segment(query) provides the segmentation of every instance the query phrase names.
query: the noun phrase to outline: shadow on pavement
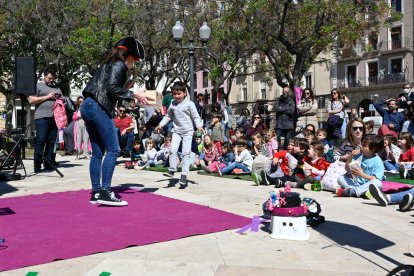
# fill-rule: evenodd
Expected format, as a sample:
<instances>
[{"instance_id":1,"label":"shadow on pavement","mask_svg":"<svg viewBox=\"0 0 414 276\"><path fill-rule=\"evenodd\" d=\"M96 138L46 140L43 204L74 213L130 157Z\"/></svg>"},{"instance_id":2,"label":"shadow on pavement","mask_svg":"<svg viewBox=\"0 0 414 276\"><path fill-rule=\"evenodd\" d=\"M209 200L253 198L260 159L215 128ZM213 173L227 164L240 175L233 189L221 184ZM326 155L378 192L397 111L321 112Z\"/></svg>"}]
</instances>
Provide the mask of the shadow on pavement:
<instances>
[{"instance_id":1,"label":"shadow on pavement","mask_svg":"<svg viewBox=\"0 0 414 276\"><path fill-rule=\"evenodd\" d=\"M10 193L17 191L18 191L18 189L12 186L5 182L0 182L0 196L5 194Z\"/></svg>"},{"instance_id":2,"label":"shadow on pavement","mask_svg":"<svg viewBox=\"0 0 414 276\"><path fill-rule=\"evenodd\" d=\"M370 262L387 271L389 271L379 264L367 258L352 250L353 248L357 248L367 252L371 252L384 259L396 265L402 265L394 259L379 252L379 250L395 245L395 243L382 237L368 231L357 226L333 221L326 221L325 223L314 229L334 242L345 249L350 251L356 254ZM342 246L347 246L351 248L346 248Z\"/></svg>"}]
</instances>

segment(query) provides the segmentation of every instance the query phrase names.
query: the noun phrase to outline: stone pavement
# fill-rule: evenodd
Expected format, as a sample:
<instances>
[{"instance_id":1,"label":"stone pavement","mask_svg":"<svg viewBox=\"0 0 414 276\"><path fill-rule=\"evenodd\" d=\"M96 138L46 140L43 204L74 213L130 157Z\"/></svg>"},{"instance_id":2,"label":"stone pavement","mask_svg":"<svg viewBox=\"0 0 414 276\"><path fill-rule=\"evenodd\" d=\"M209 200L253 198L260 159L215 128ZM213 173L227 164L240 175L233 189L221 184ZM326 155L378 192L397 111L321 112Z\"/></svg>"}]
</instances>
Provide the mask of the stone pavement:
<instances>
[{"instance_id":1,"label":"stone pavement","mask_svg":"<svg viewBox=\"0 0 414 276\"><path fill-rule=\"evenodd\" d=\"M361 275L370 274L384 275L400 263L414 264L414 258L408 255L408 245L414 242L414 212L403 213L396 211L398 206L379 207L372 201L354 198L335 198L331 193L323 192L299 191L302 196L315 197L323 206L323 214L326 218L327 222L314 229L309 228L311 238L306 241L292 241L271 239L268 233L261 230L257 233L249 232L243 235L236 234L234 230L187 238L76 258L0 273L2 275L24 275L30 271L39 272L39 275L98 275L105 270L113 275L275 275L281 273L285 275L350 275ZM133 184L144 186L144 191L212 207L248 217L261 213L261 204L267 197L271 187L261 186L252 186L253 182L201 175L191 171L189 187L183 191L175 187L168 187L168 179L158 172L125 170L122 164L116 167L112 186ZM10 197L90 188L88 172L89 160L75 160L74 156L60 157L63 179L55 171L33 175L32 159L24 161L30 176L23 180L0 183L0 197Z\"/></svg>"}]
</instances>

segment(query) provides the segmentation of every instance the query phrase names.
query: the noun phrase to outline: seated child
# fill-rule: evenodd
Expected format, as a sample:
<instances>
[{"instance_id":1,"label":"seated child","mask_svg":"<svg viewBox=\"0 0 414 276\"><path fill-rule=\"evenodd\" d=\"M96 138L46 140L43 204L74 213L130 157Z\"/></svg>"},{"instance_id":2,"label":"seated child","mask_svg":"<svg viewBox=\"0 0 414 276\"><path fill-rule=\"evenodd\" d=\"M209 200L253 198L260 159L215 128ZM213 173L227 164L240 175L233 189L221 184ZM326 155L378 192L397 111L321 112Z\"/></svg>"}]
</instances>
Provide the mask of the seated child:
<instances>
[{"instance_id":1,"label":"seated child","mask_svg":"<svg viewBox=\"0 0 414 276\"><path fill-rule=\"evenodd\" d=\"M207 135L204 136L204 141L203 148L202 153L203 151L203 158L200 162L202 169L208 172L211 172L211 168L217 166L217 161L219 160L220 156L218 149L214 143L211 136L207 134Z\"/></svg>"},{"instance_id":2,"label":"seated child","mask_svg":"<svg viewBox=\"0 0 414 276\"><path fill-rule=\"evenodd\" d=\"M297 165L293 173L294 177L294 181L287 181L285 182L285 186L289 185L292 188L303 188L304 183L303 182L304 178L305 180L304 165L305 157L307 157L309 148L309 144L307 140L304 138L299 138L295 140L295 142L293 152L293 156L297 161Z\"/></svg>"},{"instance_id":3,"label":"seated child","mask_svg":"<svg viewBox=\"0 0 414 276\"><path fill-rule=\"evenodd\" d=\"M304 158L304 165L305 179L297 181L299 187L303 186L305 190L312 190L313 184L316 177L322 178L330 165L328 161L323 157L324 153L324 145L320 142L314 142L310 144L309 152L308 156Z\"/></svg>"},{"instance_id":4,"label":"seated child","mask_svg":"<svg viewBox=\"0 0 414 276\"><path fill-rule=\"evenodd\" d=\"M386 134L384 137L384 150L380 153L378 154L379 156L384 162L385 171L392 172L390 173L397 174L399 169L399 165L393 152L393 151L397 146L398 141L396 137L390 134ZM401 152L398 147L398 150L401 154Z\"/></svg>"},{"instance_id":5,"label":"seated child","mask_svg":"<svg viewBox=\"0 0 414 276\"><path fill-rule=\"evenodd\" d=\"M235 161L235 157L233 152L233 148L230 142L224 142L223 145L222 149L223 151L222 155L219 159L219 164L220 168L222 168L229 165L229 164L234 162ZM216 167L215 170L217 170Z\"/></svg>"},{"instance_id":6,"label":"seated child","mask_svg":"<svg viewBox=\"0 0 414 276\"><path fill-rule=\"evenodd\" d=\"M148 137L145 142L145 146L146 150L145 151L141 156L142 161L138 162L141 167L137 166L136 165L135 169L143 169L148 167L152 167L156 166L157 155L157 151L155 148L155 143L153 139L154 138Z\"/></svg>"},{"instance_id":7,"label":"seated child","mask_svg":"<svg viewBox=\"0 0 414 276\"><path fill-rule=\"evenodd\" d=\"M316 133L316 139L323 144L324 148L324 158L330 163L334 162L334 147L330 145L330 144L326 137L327 137L327 131L324 129L319 129Z\"/></svg>"},{"instance_id":8,"label":"seated child","mask_svg":"<svg viewBox=\"0 0 414 276\"><path fill-rule=\"evenodd\" d=\"M170 152L171 154L171 136L167 136L164 138L164 142L160 147L160 149L157 154L157 163L161 163L165 164L168 163Z\"/></svg>"},{"instance_id":9,"label":"seated child","mask_svg":"<svg viewBox=\"0 0 414 276\"><path fill-rule=\"evenodd\" d=\"M285 182L289 180L294 181L293 173L297 165L297 159L293 155L293 151L296 139L298 138L290 138L288 145L287 150L282 150L273 154L273 158L271 163L265 170L260 172L260 175L252 174L253 181L258 185L265 185L274 184L276 188L283 187Z\"/></svg>"},{"instance_id":10,"label":"seated child","mask_svg":"<svg viewBox=\"0 0 414 276\"><path fill-rule=\"evenodd\" d=\"M357 148L351 152L346 161L345 169L353 175L346 174L338 178L338 183L341 187L336 189L336 195L339 197L349 197L353 196L360 197L366 193L370 184L372 184L382 189L382 181L384 174L384 166L382 160L377 154L377 153L382 151L384 147L384 141L382 136L370 134L364 137L361 144L361 149ZM360 160L360 165L358 164L358 160Z\"/></svg>"},{"instance_id":11,"label":"seated child","mask_svg":"<svg viewBox=\"0 0 414 276\"><path fill-rule=\"evenodd\" d=\"M265 138L265 143L266 141L270 153L272 157L274 153L278 151L278 143L276 133L274 129L269 129L266 131Z\"/></svg>"},{"instance_id":12,"label":"seated child","mask_svg":"<svg viewBox=\"0 0 414 276\"><path fill-rule=\"evenodd\" d=\"M143 148L141 142L138 138L135 138L133 142L133 146L131 152L131 161L129 162L125 162L125 168L129 169L133 169L134 167L138 165L138 163L141 159L141 155L143 152Z\"/></svg>"},{"instance_id":13,"label":"seated child","mask_svg":"<svg viewBox=\"0 0 414 276\"><path fill-rule=\"evenodd\" d=\"M267 144L263 139L261 134L257 132L252 137L253 142L254 158L252 168L252 173L254 174L260 174L260 171L264 171L268 165L271 161L273 155L271 155ZM255 177L252 176L254 180ZM257 175L256 176L257 179Z\"/></svg>"},{"instance_id":14,"label":"seated child","mask_svg":"<svg viewBox=\"0 0 414 276\"><path fill-rule=\"evenodd\" d=\"M414 142L410 133L406 132L405 132L400 133L400 134L398 143L401 149L401 154L399 157L398 161L400 176L400 178L414 178L414 174L412 168L412 167L414 163L414 148L413 146Z\"/></svg>"},{"instance_id":15,"label":"seated child","mask_svg":"<svg viewBox=\"0 0 414 276\"><path fill-rule=\"evenodd\" d=\"M236 145L237 141L243 138L246 138L244 137L245 135L245 130L242 128L237 128L235 132L235 140L232 141L232 143L233 149Z\"/></svg>"},{"instance_id":16,"label":"seated child","mask_svg":"<svg viewBox=\"0 0 414 276\"><path fill-rule=\"evenodd\" d=\"M251 172L251 170L253 162L253 158L247 148L247 140L245 139L239 139L236 143L234 150L235 162L231 163L227 166L222 169L218 166L217 167L218 172L220 176L224 174L228 174L232 173L234 169L240 169L244 172Z\"/></svg>"}]
</instances>

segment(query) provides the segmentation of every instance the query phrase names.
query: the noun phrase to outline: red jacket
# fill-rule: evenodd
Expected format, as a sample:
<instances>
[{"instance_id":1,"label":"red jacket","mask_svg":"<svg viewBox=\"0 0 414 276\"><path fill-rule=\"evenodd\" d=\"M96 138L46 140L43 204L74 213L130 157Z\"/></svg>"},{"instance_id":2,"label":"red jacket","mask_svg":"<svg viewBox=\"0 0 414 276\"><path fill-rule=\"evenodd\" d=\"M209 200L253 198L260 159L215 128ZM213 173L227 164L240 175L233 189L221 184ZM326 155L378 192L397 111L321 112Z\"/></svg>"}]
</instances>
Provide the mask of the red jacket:
<instances>
[{"instance_id":1,"label":"red jacket","mask_svg":"<svg viewBox=\"0 0 414 276\"><path fill-rule=\"evenodd\" d=\"M324 171L324 175L325 174L330 164L324 157L321 157L317 159L314 161L312 161L312 158L308 156L307 155L304 159L305 162L309 164L316 169L320 171ZM311 176L314 178L318 176L318 174L311 172Z\"/></svg>"}]
</instances>

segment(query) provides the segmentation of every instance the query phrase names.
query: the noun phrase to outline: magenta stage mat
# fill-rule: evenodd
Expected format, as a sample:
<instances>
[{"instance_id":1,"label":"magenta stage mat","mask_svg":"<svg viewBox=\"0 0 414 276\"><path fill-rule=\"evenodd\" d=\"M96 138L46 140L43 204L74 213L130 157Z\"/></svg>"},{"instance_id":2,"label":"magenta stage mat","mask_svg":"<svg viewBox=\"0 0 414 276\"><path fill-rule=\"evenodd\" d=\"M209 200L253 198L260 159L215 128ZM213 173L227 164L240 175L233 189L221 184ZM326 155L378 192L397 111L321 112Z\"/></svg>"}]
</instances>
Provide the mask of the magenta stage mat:
<instances>
[{"instance_id":1,"label":"magenta stage mat","mask_svg":"<svg viewBox=\"0 0 414 276\"><path fill-rule=\"evenodd\" d=\"M251 219L215 209L153 194L141 192L137 189L119 188L115 191L130 204L126 207L108 207L100 205L90 205L89 200L90 195L88 190L44 194L0 199L0 238L6 239L5 243L0 244L0 271L15 269L27 266L47 263L57 260L73 258L100 252L105 252L122 249L127 247L167 241L195 235L199 235L231 229L239 228L249 223Z\"/></svg>"},{"instance_id":2,"label":"magenta stage mat","mask_svg":"<svg viewBox=\"0 0 414 276\"><path fill-rule=\"evenodd\" d=\"M386 193L393 193L402 191L414 188L412 185L405 184L397 182L382 181L382 191Z\"/></svg>"}]
</instances>

